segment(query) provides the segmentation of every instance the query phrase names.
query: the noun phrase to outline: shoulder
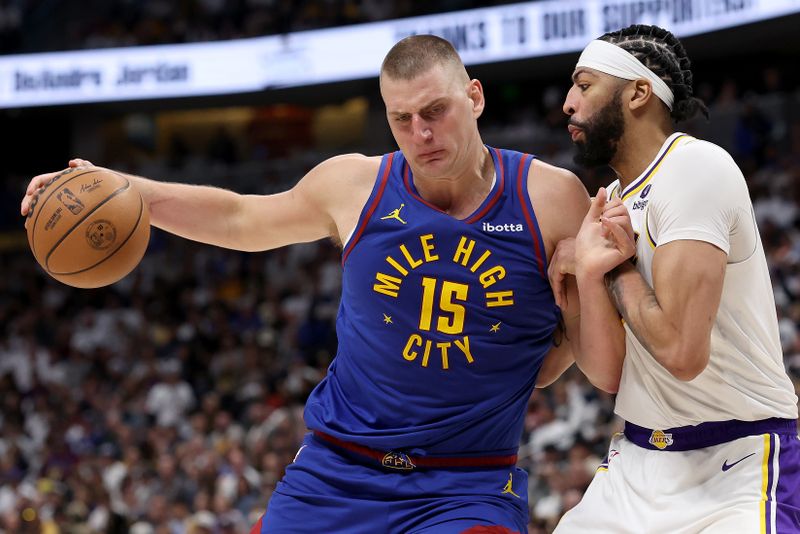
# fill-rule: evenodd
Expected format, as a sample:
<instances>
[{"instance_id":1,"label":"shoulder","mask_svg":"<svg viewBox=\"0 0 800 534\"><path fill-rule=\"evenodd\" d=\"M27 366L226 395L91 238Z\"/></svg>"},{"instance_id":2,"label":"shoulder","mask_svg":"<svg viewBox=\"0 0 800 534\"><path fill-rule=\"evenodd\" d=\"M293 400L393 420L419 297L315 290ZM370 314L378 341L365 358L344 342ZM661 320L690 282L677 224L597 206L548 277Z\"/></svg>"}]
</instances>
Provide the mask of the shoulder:
<instances>
[{"instance_id":1,"label":"shoulder","mask_svg":"<svg viewBox=\"0 0 800 534\"><path fill-rule=\"evenodd\" d=\"M589 201L588 193L579 178L571 171L547 163L536 158L532 163L528 173L528 181L527 185L530 198L537 208L537 216L541 216L541 212L553 212L557 213L564 208L583 208L588 209Z\"/></svg>"},{"instance_id":2,"label":"shoulder","mask_svg":"<svg viewBox=\"0 0 800 534\"><path fill-rule=\"evenodd\" d=\"M589 196L582 182L574 173L566 169L554 166L536 158L531 165L528 174L528 191L535 214L546 242L553 247L561 239L575 236L585 215L588 210L590 202Z\"/></svg>"},{"instance_id":3,"label":"shoulder","mask_svg":"<svg viewBox=\"0 0 800 534\"><path fill-rule=\"evenodd\" d=\"M346 154L330 158L320 163L305 175L290 193L305 200L309 209L314 209L329 216L336 228L333 232L338 232L339 241L344 241L349 232L356 224L358 216L373 190L383 157L379 156L367 156L360 154Z\"/></svg>"},{"instance_id":4,"label":"shoulder","mask_svg":"<svg viewBox=\"0 0 800 534\"><path fill-rule=\"evenodd\" d=\"M339 196L357 194L362 190L370 191L375 182L382 160L382 156L366 156L361 154L352 153L332 157L321 162L305 175L297 187L304 189L313 189L315 196L325 199L335 200Z\"/></svg>"},{"instance_id":5,"label":"shoulder","mask_svg":"<svg viewBox=\"0 0 800 534\"><path fill-rule=\"evenodd\" d=\"M677 147L664 162L664 170L668 177L667 181L675 188L679 188L691 191L711 193L715 192L720 193L724 190L746 194L747 188L743 174L736 163L728 152L720 146L707 141L691 138Z\"/></svg>"},{"instance_id":6,"label":"shoulder","mask_svg":"<svg viewBox=\"0 0 800 534\"><path fill-rule=\"evenodd\" d=\"M358 181L370 178L375 178L382 161L382 156L366 156L362 154L354 153L338 155L325 160L318 164L309 174L331 181L354 179Z\"/></svg>"},{"instance_id":7,"label":"shoulder","mask_svg":"<svg viewBox=\"0 0 800 534\"><path fill-rule=\"evenodd\" d=\"M571 200L588 199L588 195L585 188L579 178L572 172L566 169L549 164L537 158L532 162L528 174L528 189L530 197L548 198L553 200L558 204L564 204Z\"/></svg>"},{"instance_id":8,"label":"shoulder","mask_svg":"<svg viewBox=\"0 0 800 534\"><path fill-rule=\"evenodd\" d=\"M697 173L706 173L706 171L723 171L727 174L742 175L740 170L730 154L723 148L711 142L694 138L691 138L677 146L665 163L669 162L670 166L689 166Z\"/></svg>"}]
</instances>

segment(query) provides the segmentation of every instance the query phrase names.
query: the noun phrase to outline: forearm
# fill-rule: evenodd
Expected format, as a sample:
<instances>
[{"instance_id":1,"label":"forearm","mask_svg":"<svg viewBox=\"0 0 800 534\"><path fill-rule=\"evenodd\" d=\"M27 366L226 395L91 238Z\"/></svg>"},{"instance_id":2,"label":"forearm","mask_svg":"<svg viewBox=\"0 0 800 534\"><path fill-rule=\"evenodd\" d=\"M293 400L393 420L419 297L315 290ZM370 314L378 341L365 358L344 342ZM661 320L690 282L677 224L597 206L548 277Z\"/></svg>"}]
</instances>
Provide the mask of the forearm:
<instances>
[{"instance_id":1,"label":"forearm","mask_svg":"<svg viewBox=\"0 0 800 534\"><path fill-rule=\"evenodd\" d=\"M610 298L602 278L592 278L579 273L577 277L578 291L581 301L581 314L579 331L580 349L576 354L576 363L593 385L605 391L613 393L618 390L625 354L625 332L620 320L619 315Z\"/></svg>"},{"instance_id":2,"label":"forearm","mask_svg":"<svg viewBox=\"0 0 800 534\"><path fill-rule=\"evenodd\" d=\"M688 381L696 375L693 368L692 359L681 342L684 337L677 321L668 315L661 306L654 290L630 262L626 262L608 274L606 279L609 293L615 306L636 338L657 362L677 378ZM698 351L708 350L703 347L693 347Z\"/></svg>"},{"instance_id":3,"label":"forearm","mask_svg":"<svg viewBox=\"0 0 800 534\"><path fill-rule=\"evenodd\" d=\"M553 345L545 357L541 368L537 376L536 387L541 388L548 386L554 382L575 362L574 353L571 344L562 338L558 343Z\"/></svg>"},{"instance_id":4,"label":"forearm","mask_svg":"<svg viewBox=\"0 0 800 534\"><path fill-rule=\"evenodd\" d=\"M166 231L192 240L229 248L242 248L236 229L236 219L241 206L241 196L231 191L213 187L161 182L135 176L128 175L135 183L149 209L151 224Z\"/></svg>"}]
</instances>

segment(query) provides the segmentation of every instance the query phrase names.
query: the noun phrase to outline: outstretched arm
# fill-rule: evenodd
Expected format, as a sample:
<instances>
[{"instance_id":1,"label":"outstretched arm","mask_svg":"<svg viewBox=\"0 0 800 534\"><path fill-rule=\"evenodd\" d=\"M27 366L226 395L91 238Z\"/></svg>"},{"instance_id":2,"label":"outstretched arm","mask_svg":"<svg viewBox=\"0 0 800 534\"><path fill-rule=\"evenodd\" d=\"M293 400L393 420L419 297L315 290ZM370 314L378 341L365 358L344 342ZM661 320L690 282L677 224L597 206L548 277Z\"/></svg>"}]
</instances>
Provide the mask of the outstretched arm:
<instances>
[{"instance_id":1,"label":"outstretched arm","mask_svg":"<svg viewBox=\"0 0 800 534\"><path fill-rule=\"evenodd\" d=\"M174 234L194 240L227 248L248 251L266 250L294 243L307 242L336 235L337 231L350 231L339 227L354 221L369 194L381 159L352 154L329 159L315 167L290 190L272 195L241 195L228 190L213 187L162 182L131 175L125 175L135 183L150 211L151 224ZM32 178L22 202L21 213L25 215L34 196L45 183L58 173L48 173ZM70 161L70 167L92 165L88 161L78 159Z\"/></svg>"}]
</instances>

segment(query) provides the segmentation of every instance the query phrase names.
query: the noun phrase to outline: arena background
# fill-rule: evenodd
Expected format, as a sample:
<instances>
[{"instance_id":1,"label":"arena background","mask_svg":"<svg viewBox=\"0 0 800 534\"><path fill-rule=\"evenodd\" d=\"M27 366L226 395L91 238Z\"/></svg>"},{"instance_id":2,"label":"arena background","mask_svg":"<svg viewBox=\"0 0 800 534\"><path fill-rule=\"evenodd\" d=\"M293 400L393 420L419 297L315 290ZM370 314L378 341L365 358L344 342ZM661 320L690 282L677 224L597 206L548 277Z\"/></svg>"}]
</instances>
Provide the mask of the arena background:
<instances>
[{"instance_id":1,"label":"arena background","mask_svg":"<svg viewBox=\"0 0 800 534\"><path fill-rule=\"evenodd\" d=\"M249 532L304 434L302 405L335 353L334 321L340 287L339 251L327 241L256 254L235 253L154 232L145 259L132 274L110 288L76 291L45 277L28 250L18 203L31 176L63 168L70 156L164 180L211 184L247 193L275 192L291 186L304 172L330 154L355 151L373 155L394 149L374 73L328 83L181 97L159 97L157 80L181 79L181 69L128 73L153 83L123 100L112 90L102 102L92 102L91 77L75 77L83 56L18 55L128 47L149 53L156 65L172 48L143 46L278 36L290 43L295 32L337 27L357 36L362 23L393 20L403 32L433 30L453 40L466 57L480 57L492 43L487 17L502 9L505 36L537 43L534 57L521 52L467 67L484 84L488 103L480 125L487 144L532 152L552 163L572 168L592 191L609 180L608 171L592 172L574 167L561 106L578 49L606 28L638 22L660 23L680 35L694 64L696 94L710 104L711 122L695 121L680 128L728 148L747 175L771 269L786 365L800 389L800 73L800 2L789 0L703 0L498 2L342 0L262 0L106 1L0 0L0 149L2 153L0 231L0 532L181 534ZM613 397L593 389L574 368L552 387L534 393L528 407L519 463L530 472L531 533L549 532L563 512L579 500L620 421L612 415ZM348 70L360 61L361 52L331 58L333 70ZM783 15L741 25L751 14L774 11L780 5ZM374 42L356 41L354 50L383 56ZM292 75L292 55L279 67ZM51 67L66 73L62 78L46 74Z\"/></svg>"}]
</instances>

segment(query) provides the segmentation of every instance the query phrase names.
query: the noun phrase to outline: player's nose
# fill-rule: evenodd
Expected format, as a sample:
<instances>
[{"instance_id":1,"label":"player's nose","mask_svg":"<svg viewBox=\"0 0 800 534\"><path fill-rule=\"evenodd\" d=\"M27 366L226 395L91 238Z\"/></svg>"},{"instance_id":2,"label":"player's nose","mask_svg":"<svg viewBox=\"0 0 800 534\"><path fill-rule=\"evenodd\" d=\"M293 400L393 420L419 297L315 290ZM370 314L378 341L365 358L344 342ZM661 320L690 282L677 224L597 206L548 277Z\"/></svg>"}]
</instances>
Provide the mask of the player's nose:
<instances>
[{"instance_id":1,"label":"player's nose","mask_svg":"<svg viewBox=\"0 0 800 534\"><path fill-rule=\"evenodd\" d=\"M577 102L577 98L575 94L575 87L573 86L568 92L565 98L562 108L563 112L569 116L572 116L576 112Z\"/></svg>"},{"instance_id":2,"label":"player's nose","mask_svg":"<svg viewBox=\"0 0 800 534\"><path fill-rule=\"evenodd\" d=\"M415 139L423 142L429 140L432 135L432 131L428 122L418 115L414 115L412 118L412 126L413 132Z\"/></svg>"}]
</instances>

